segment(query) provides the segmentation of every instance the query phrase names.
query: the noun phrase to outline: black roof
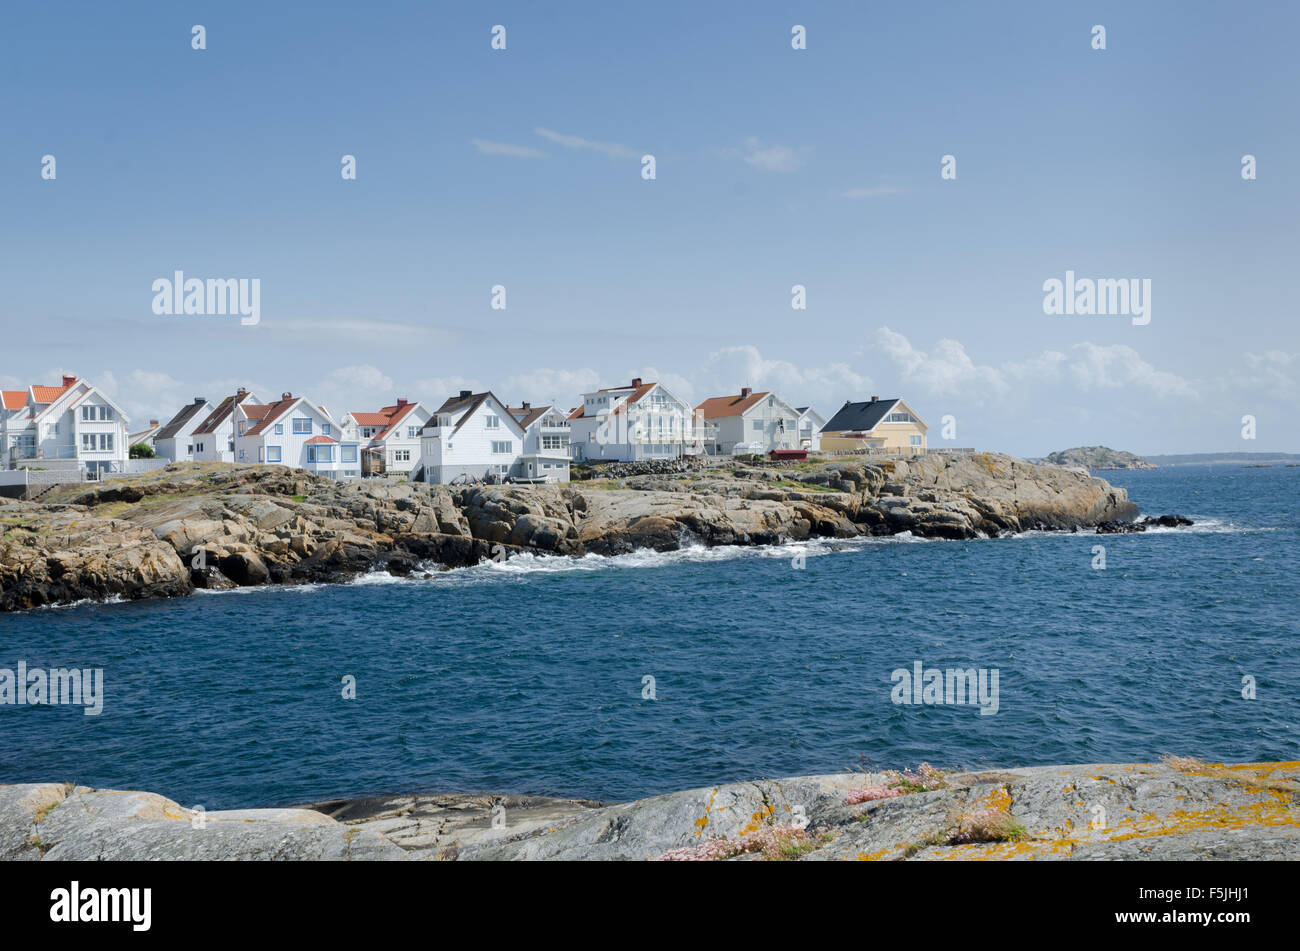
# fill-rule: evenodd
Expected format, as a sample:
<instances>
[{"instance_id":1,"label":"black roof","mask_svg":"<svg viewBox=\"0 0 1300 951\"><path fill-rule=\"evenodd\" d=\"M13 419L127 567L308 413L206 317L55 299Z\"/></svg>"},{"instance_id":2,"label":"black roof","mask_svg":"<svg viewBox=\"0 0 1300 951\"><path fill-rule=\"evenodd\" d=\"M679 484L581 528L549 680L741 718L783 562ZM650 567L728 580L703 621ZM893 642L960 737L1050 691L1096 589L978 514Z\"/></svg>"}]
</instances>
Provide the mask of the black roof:
<instances>
[{"instance_id":1,"label":"black roof","mask_svg":"<svg viewBox=\"0 0 1300 951\"><path fill-rule=\"evenodd\" d=\"M870 431L883 419L888 412L899 401L898 397L864 402L848 402L822 427L821 432L859 431Z\"/></svg>"},{"instance_id":2,"label":"black roof","mask_svg":"<svg viewBox=\"0 0 1300 951\"><path fill-rule=\"evenodd\" d=\"M180 411L155 435L155 439L167 439L175 437L182 427L207 405L207 401L196 397L195 401L187 405Z\"/></svg>"}]
</instances>

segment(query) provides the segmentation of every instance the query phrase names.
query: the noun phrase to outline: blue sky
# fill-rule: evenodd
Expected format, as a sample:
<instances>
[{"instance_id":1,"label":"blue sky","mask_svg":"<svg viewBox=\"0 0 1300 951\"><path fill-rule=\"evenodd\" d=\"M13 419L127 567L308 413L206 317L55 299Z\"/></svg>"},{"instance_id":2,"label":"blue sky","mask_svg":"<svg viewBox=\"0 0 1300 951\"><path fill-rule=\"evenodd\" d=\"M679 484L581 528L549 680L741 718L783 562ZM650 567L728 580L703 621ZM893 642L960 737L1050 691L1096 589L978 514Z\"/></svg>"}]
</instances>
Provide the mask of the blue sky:
<instances>
[{"instance_id":1,"label":"blue sky","mask_svg":"<svg viewBox=\"0 0 1300 951\"><path fill-rule=\"evenodd\" d=\"M236 384L312 395L336 413L380 406L398 395L437 403L459 387L490 387L504 399L576 403L582 389L653 377L693 401L751 385L830 413L846 399L902 395L934 429L948 413L958 419L955 443L1036 455L1069 445L1102 443L1143 452L1300 448L1300 341L1294 285L1300 241L1297 9L1293 4L1026 4L660 3L649 5L148 3L5 5L0 15L0 383L9 388L74 372L105 385L134 418L168 417L194 394L215 398ZM189 277L260 278L262 321L154 315L152 282L180 268ZM1045 316L1042 283L1070 269L1082 277L1151 279L1151 319ZM807 27L807 50L790 49L791 25ZM1242 155L1256 155L1258 180L1241 180ZM790 309L792 285L807 287L807 310ZM207 50L191 50L191 25L205 25ZM340 178L342 155L356 155L357 180ZM956 156L957 179L940 180L942 155ZM657 179L642 181L640 156L655 155ZM507 27L507 49L490 49L492 25ZM1257 417L1257 440L1240 438L1245 414ZM1091 48L1092 25L1106 26L1106 50ZM495 284L506 286L507 309L489 307ZM40 177L45 154L56 156L57 179Z\"/></svg>"}]
</instances>

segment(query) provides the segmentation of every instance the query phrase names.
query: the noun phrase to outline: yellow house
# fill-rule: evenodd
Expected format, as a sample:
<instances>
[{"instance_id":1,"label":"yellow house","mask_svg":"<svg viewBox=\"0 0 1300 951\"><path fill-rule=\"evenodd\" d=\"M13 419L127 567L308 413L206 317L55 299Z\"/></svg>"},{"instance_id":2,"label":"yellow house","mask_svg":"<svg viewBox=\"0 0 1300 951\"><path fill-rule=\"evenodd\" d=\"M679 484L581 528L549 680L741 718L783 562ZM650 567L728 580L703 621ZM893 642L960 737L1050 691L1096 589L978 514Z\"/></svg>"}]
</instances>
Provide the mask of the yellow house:
<instances>
[{"instance_id":1,"label":"yellow house","mask_svg":"<svg viewBox=\"0 0 1300 951\"><path fill-rule=\"evenodd\" d=\"M820 448L824 451L859 451L874 450L897 454L918 454L926 452L926 433L928 428L902 399L882 399L873 396L869 402L848 402L822 427Z\"/></svg>"}]
</instances>

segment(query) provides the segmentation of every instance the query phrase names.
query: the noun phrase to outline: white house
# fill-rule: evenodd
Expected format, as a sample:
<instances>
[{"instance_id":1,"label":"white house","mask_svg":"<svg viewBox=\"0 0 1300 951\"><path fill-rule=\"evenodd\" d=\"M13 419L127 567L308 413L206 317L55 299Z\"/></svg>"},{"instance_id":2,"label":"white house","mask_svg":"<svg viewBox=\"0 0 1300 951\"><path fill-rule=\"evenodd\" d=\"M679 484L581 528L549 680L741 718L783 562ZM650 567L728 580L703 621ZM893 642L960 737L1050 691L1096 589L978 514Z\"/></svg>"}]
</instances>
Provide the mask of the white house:
<instances>
[{"instance_id":1,"label":"white house","mask_svg":"<svg viewBox=\"0 0 1300 951\"><path fill-rule=\"evenodd\" d=\"M419 402L411 402L404 398L397 398L395 405L383 407L378 412L350 412L342 419L341 426L343 440L358 442L362 448L362 475L372 475L386 472L409 473L419 464L421 439L420 432L433 414Z\"/></svg>"},{"instance_id":2,"label":"white house","mask_svg":"<svg viewBox=\"0 0 1300 951\"><path fill-rule=\"evenodd\" d=\"M520 461L520 477L531 480L542 480L548 482L568 482L570 469L570 425L568 419L569 412L553 404L534 408L529 402L523 402L521 407L508 409L525 432Z\"/></svg>"},{"instance_id":3,"label":"white house","mask_svg":"<svg viewBox=\"0 0 1300 951\"><path fill-rule=\"evenodd\" d=\"M432 483L448 483L522 476L520 464L525 438L524 429L506 405L491 392L475 393L463 389L458 396L447 399L430 417L422 432L420 461L413 478Z\"/></svg>"},{"instance_id":4,"label":"white house","mask_svg":"<svg viewBox=\"0 0 1300 951\"><path fill-rule=\"evenodd\" d=\"M821 429L828 421L810 406L795 407L799 415L797 425L799 436L800 448L812 451L819 451L821 447Z\"/></svg>"},{"instance_id":5,"label":"white house","mask_svg":"<svg viewBox=\"0 0 1300 951\"><path fill-rule=\"evenodd\" d=\"M155 419L151 419L147 429L129 433L128 438L128 455L131 448L137 445L143 445L151 449L155 449L155 437L162 428L161 423Z\"/></svg>"},{"instance_id":6,"label":"white house","mask_svg":"<svg viewBox=\"0 0 1300 951\"><path fill-rule=\"evenodd\" d=\"M800 448L798 429L799 412L776 395L767 391L755 393L750 387L745 387L736 395L708 398L696 408L696 416L706 424L715 427L708 444L712 451L723 454L746 452L766 453L772 450Z\"/></svg>"},{"instance_id":7,"label":"white house","mask_svg":"<svg viewBox=\"0 0 1300 951\"><path fill-rule=\"evenodd\" d=\"M233 412L235 462L279 464L338 479L360 477L359 442L343 436L325 408L303 397L295 397L286 391L278 401L270 404L257 404L244 401L234 405Z\"/></svg>"},{"instance_id":8,"label":"white house","mask_svg":"<svg viewBox=\"0 0 1300 951\"><path fill-rule=\"evenodd\" d=\"M583 394L583 404L569 416L571 457L575 462L630 461L654 459L671 459L703 451L703 433L696 423L690 405L676 397L658 383L645 383L637 377L627 386L606 388Z\"/></svg>"},{"instance_id":9,"label":"white house","mask_svg":"<svg viewBox=\"0 0 1300 951\"><path fill-rule=\"evenodd\" d=\"M208 401L202 397L195 397L193 401L185 406L153 434L150 444L155 450L156 456L175 462L191 461L194 457L194 434L211 414L214 409ZM137 440L132 436L133 444Z\"/></svg>"},{"instance_id":10,"label":"white house","mask_svg":"<svg viewBox=\"0 0 1300 951\"><path fill-rule=\"evenodd\" d=\"M204 462L213 461L230 463L235 461L234 430L234 409L243 403L256 404L261 402L257 396L241 386L234 395L225 397L204 419L192 433L189 442L193 461Z\"/></svg>"},{"instance_id":11,"label":"white house","mask_svg":"<svg viewBox=\"0 0 1300 951\"><path fill-rule=\"evenodd\" d=\"M0 416L0 449L3 453L3 465L7 468L38 464L40 460L74 460L89 472L120 471L128 457L129 420L118 405L94 385L66 374L59 386L31 385L24 391L5 391L3 399L4 412Z\"/></svg>"}]
</instances>

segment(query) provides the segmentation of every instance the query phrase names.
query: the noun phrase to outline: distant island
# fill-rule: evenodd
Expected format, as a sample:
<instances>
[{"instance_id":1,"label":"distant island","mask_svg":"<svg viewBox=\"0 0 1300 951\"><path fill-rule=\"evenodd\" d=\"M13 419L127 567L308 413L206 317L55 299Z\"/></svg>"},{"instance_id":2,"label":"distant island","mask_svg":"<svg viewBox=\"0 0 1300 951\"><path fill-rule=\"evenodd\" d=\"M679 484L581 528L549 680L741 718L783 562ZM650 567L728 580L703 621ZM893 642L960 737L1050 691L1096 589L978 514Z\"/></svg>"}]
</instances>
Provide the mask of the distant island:
<instances>
[{"instance_id":1,"label":"distant island","mask_svg":"<svg viewBox=\"0 0 1300 951\"><path fill-rule=\"evenodd\" d=\"M1103 470L1155 469L1156 465L1131 452L1116 450L1102 446L1076 447L1051 453L1041 461L1056 466L1085 468L1092 471Z\"/></svg>"},{"instance_id":2,"label":"distant island","mask_svg":"<svg viewBox=\"0 0 1300 951\"><path fill-rule=\"evenodd\" d=\"M1300 464L1300 453L1292 453L1272 451L1237 451L1231 452L1154 455L1147 457L1149 461L1157 462L1160 467L1190 465L1248 463L1252 464L1279 463L1289 465Z\"/></svg>"}]
</instances>

